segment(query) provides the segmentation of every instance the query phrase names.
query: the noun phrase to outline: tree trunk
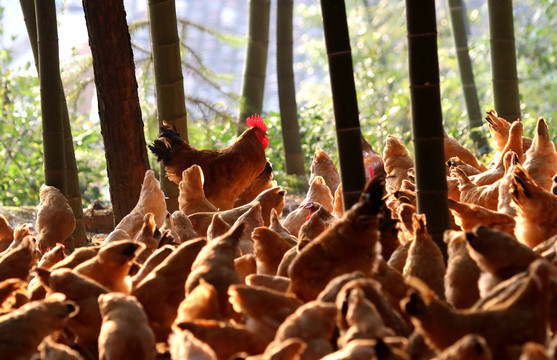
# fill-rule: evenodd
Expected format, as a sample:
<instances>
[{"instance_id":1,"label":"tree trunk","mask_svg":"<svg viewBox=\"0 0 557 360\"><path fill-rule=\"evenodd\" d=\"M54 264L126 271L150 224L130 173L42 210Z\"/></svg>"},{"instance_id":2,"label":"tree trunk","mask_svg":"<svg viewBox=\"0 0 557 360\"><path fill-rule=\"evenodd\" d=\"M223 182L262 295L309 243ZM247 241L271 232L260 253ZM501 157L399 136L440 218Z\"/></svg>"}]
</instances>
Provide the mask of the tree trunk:
<instances>
[{"instance_id":1,"label":"tree trunk","mask_svg":"<svg viewBox=\"0 0 557 360\"><path fill-rule=\"evenodd\" d=\"M416 1L406 0L407 31L412 122L417 200L417 211L426 215L428 232L440 248L446 259L446 246L443 240L443 232L449 228L448 192L445 169L442 110L441 106L436 23L435 0Z\"/></svg>"},{"instance_id":2,"label":"tree trunk","mask_svg":"<svg viewBox=\"0 0 557 360\"><path fill-rule=\"evenodd\" d=\"M512 0L488 0L489 25L490 41L490 48L492 79L494 106L499 116L511 122L520 118L521 114L520 108L519 87L516 64L516 55L514 33L514 24Z\"/></svg>"},{"instance_id":3,"label":"tree trunk","mask_svg":"<svg viewBox=\"0 0 557 360\"><path fill-rule=\"evenodd\" d=\"M483 118L477 94L472 64L470 59L469 52L466 28L467 18L462 0L448 0L454 40L459 67L461 82L469 119L471 137L480 155L488 154L491 150L486 138L479 128L483 125Z\"/></svg>"},{"instance_id":4,"label":"tree trunk","mask_svg":"<svg viewBox=\"0 0 557 360\"><path fill-rule=\"evenodd\" d=\"M100 123L104 142L111 197L115 223L117 223L134 208L138 200L145 173L149 168L146 145L136 82L133 56L123 0L82 0L89 37L89 44L91 48L99 108Z\"/></svg>"},{"instance_id":5,"label":"tree trunk","mask_svg":"<svg viewBox=\"0 0 557 360\"><path fill-rule=\"evenodd\" d=\"M282 133L285 156L285 165L286 173L301 176L306 175L304 163L304 157L302 149L299 129L295 86L293 66L293 0L278 0L277 5L277 74Z\"/></svg>"},{"instance_id":6,"label":"tree trunk","mask_svg":"<svg viewBox=\"0 0 557 360\"><path fill-rule=\"evenodd\" d=\"M72 209L76 220L76 227L71 238L66 241L65 246L70 252L76 247L82 246L87 243L86 230L83 221L83 210L82 199L80 190L78 173L72 136L68 110L62 82L59 72L58 74L59 86L61 94L61 107L64 131L65 173L65 177L68 202ZM34 0L20 0L20 4L24 18L34 58L35 65L38 73L39 71L36 17Z\"/></svg>"},{"instance_id":7,"label":"tree trunk","mask_svg":"<svg viewBox=\"0 0 557 360\"><path fill-rule=\"evenodd\" d=\"M339 159L339 163L342 186L342 195L344 211L350 208L358 201L365 184L365 180L361 142L361 134L357 98L354 80L352 60L345 6L344 0L321 0L321 6L330 77Z\"/></svg>"},{"instance_id":8,"label":"tree trunk","mask_svg":"<svg viewBox=\"0 0 557 360\"><path fill-rule=\"evenodd\" d=\"M181 65L180 44L178 33L176 15L175 0L149 0L149 25L153 58L156 91L157 109L157 114L159 125L166 123L174 126L182 138L188 143L187 118L182 69ZM160 177L161 187L167 198L167 209L171 212L178 210L178 204L179 190L178 185L168 179L164 170L164 166L160 165Z\"/></svg>"},{"instance_id":9,"label":"tree trunk","mask_svg":"<svg viewBox=\"0 0 557 360\"><path fill-rule=\"evenodd\" d=\"M65 166L64 133L61 106L61 100L59 76L60 71L59 67L58 44L56 10L54 0L35 0L37 31L38 55L42 120L43 132L43 140L45 184L49 186L54 186L67 196L65 176Z\"/></svg>"},{"instance_id":10,"label":"tree trunk","mask_svg":"<svg viewBox=\"0 0 557 360\"><path fill-rule=\"evenodd\" d=\"M248 29L248 43L246 49L246 53L243 72L242 88L237 123L237 135L240 135L247 127L244 120L254 114L261 114L262 110L267 61L269 30L270 0L249 0L249 6Z\"/></svg>"}]
</instances>

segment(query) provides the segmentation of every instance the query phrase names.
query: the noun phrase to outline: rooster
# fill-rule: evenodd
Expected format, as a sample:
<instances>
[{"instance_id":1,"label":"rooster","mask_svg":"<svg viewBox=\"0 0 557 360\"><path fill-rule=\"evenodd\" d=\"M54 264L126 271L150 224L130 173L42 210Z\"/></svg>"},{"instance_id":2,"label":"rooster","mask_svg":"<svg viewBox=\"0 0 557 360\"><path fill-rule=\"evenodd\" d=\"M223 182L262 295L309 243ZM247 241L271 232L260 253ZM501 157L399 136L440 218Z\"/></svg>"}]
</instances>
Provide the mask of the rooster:
<instances>
[{"instance_id":1,"label":"rooster","mask_svg":"<svg viewBox=\"0 0 557 360\"><path fill-rule=\"evenodd\" d=\"M228 147L221 149L213 149L199 150L186 143L175 130L169 127L161 127L161 132L158 137L148 148L156 155L158 162L162 162L169 179L178 185L182 179L182 172L195 164L201 167L205 179L204 188L206 198L221 211L233 208L234 202L238 196L265 168L267 162L265 151L269 143L267 132L267 127L260 116L255 115L245 120L250 127Z\"/></svg>"}]
</instances>

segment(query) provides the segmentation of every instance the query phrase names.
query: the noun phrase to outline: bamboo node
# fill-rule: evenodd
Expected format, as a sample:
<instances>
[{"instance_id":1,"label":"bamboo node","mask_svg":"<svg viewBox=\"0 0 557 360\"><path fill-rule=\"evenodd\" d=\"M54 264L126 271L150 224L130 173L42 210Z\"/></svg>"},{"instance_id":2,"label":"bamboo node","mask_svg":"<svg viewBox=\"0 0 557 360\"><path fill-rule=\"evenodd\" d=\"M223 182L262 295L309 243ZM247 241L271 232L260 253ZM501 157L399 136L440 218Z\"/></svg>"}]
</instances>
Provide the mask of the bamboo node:
<instances>
[{"instance_id":1,"label":"bamboo node","mask_svg":"<svg viewBox=\"0 0 557 360\"><path fill-rule=\"evenodd\" d=\"M186 120L187 118L186 114L181 116L174 118L167 119L169 118L162 119L159 119L159 120L161 123L174 125L175 123L180 121L182 120Z\"/></svg>"},{"instance_id":2,"label":"bamboo node","mask_svg":"<svg viewBox=\"0 0 557 360\"><path fill-rule=\"evenodd\" d=\"M492 82L497 83L514 83L518 82L518 79L516 78L513 78L509 79L492 79Z\"/></svg>"},{"instance_id":3,"label":"bamboo node","mask_svg":"<svg viewBox=\"0 0 557 360\"><path fill-rule=\"evenodd\" d=\"M170 0L163 0L161 1L156 1L158 2L153 1L149 1L149 7L155 6L166 5L170 2L172 1Z\"/></svg>"},{"instance_id":4,"label":"bamboo node","mask_svg":"<svg viewBox=\"0 0 557 360\"><path fill-rule=\"evenodd\" d=\"M419 89L436 87L440 87L440 84L438 83L425 82L424 84L412 84L408 87L411 89Z\"/></svg>"},{"instance_id":5,"label":"bamboo node","mask_svg":"<svg viewBox=\"0 0 557 360\"><path fill-rule=\"evenodd\" d=\"M425 32L427 33L423 33L409 34L406 36L409 38L415 38L426 37L433 36L437 37L438 33L439 32Z\"/></svg>"},{"instance_id":6,"label":"bamboo node","mask_svg":"<svg viewBox=\"0 0 557 360\"><path fill-rule=\"evenodd\" d=\"M154 84L159 88L165 88L183 84L183 77L181 78L171 82L160 83Z\"/></svg>"},{"instance_id":7,"label":"bamboo node","mask_svg":"<svg viewBox=\"0 0 557 360\"><path fill-rule=\"evenodd\" d=\"M504 42L515 42L515 38L513 37L509 38L499 38L493 39L495 38L490 38L490 40L488 41L496 43L499 42L499 43Z\"/></svg>"},{"instance_id":8,"label":"bamboo node","mask_svg":"<svg viewBox=\"0 0 557 360\"><path fill-rule=\"evenodd\" d=\"M160 49L176 47L178 46L179 47L180 42L178 41L174 41L169 43L163 44L158 44L153 46L153 48Z\"/></svg>"},{"instance_id":9,"label":"bamboo node","mask_svg":"<svg viewBox=\"0 0 557 360\"><path fill-rule=\"evenodd\" d=\"M360 131L360 126L356 126L356 127L343 128L339 129L336 130L337 133L341 133L351 131L357 130Z\"/></svg>"},{"instance_id":10,"label":"bamboo node","mask_svg":"<svg viewBox=\"0 0 557 360\"><path fill-rule=\"evenodd\" d=\"M347 54L351 54L351 50L349 49L347 50L345 50L333 52L327 52L327 56L333 56Z\"/></svg>"},{"instance_id":11,"label":"bamboo node","mask_svg":"<svg viewBox=\"0 0 557 360\"><path fill-rule=\"evenodd\" d=\"M343 191L343 194L360 194L363 192L360 190L355 190L351 191Z\"/></svg>"}]
</instances>

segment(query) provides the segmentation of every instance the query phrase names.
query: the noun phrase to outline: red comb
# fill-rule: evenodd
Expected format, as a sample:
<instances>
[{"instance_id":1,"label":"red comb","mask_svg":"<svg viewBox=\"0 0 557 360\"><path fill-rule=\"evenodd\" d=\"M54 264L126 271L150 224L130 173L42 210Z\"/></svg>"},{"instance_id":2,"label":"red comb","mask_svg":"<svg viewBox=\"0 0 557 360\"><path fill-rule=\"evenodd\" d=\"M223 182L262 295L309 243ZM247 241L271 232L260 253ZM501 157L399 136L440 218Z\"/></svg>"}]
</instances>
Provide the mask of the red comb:
<instances>
[{"instance_id":1,"label":"red comb","mask_svg":"<svg viewBox=\"0 0 557 360\"><path fill-rule=\"evenodd\" d=\"M267 132L267 127L263 121L263 119L258 115L256 114L246 119L246 124L251 127L255 126L259 128L265 132Z\"/></svg>"}]
</instances>

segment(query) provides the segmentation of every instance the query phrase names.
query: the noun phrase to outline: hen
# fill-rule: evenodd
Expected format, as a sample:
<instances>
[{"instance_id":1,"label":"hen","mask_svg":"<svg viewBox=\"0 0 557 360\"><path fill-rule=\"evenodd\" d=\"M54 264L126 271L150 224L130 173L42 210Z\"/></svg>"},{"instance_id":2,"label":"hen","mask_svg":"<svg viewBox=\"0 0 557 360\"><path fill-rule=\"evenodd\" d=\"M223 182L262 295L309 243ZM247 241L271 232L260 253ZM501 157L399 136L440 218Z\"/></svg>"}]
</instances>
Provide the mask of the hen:
<instances>
[{"instance_id":1,"label":"hen","mask_svg":"<svg viewBox=\"0 0 557 360\"><path fill-rule=\"evenodd\" d=\"M444 302L437 298L426 285L416 280L415 284L418 291L414 291L401 302L401 308L412 317L412 322L425 336L428 343L438 351L443 351L465 335L475 333L485 338L488 346L493 354L493 359L509 359L513 346L521 345L529 341L545 344L548 334L548 319L551 281L550 270L551 265L543 260L536 260L530 267L528 279L515 294L504 303L497 307L489 310L469 312L454 310Z\"/></svg>"},{"instance_id":2,"label":"hen","mask_svg":"<svg viewBox=\"0 0 557 360\"><path fill-rule=\"evenodd\" d=\"M202 238L188 241L182 244L177 248L137 285L132 291L132 295L136 297L143 307L158 341L164 341L168 336L170 332L170 327L176 316L176 312L180 303L185 298L185 282L190 272L191 266L200 250L206 244L206 240ZM160 304L164 304L163 308Z\"/></svg>"},{"instance_id":3,"label":"hen","mask_svg":"<svg viewBox=\"0 0 557 360\"><path fill-rule=\"evenodd\" d=\"M196 232L200 236L206 236L209 226L213 220L214 215L218 213L227 224L232 224L242 215L250 209L255 202L259 202L261 206L261 212L265 226L271 225L270 224L271 211L274 209L280 217L282 213L285 200L286 191L279 186L277 186L266 190L259 194L252 202L232 209L218 212L201 212L190 215L189 218Z\"/></svg>"},{"instance_id":4,"label":"hen","mask_svg":"<svg viewBox=\"0 0 557 360\"><path fill-rule=\"evenodd\" d=\"M471 231L477 224L482 224L507 233L514 236L515 220L512 216L503 213L488 209L482 206L448 199L449 203L449 208L454 216L456 225L460 226L463 231Z\"/></svg>"},{"instance_id":5,"label":"hen","mask_svg":"<svg viewBox=\"0 0 557 360\"><path fill-rule=\"evenodd\" d=\"M262 287L236 284L230 286L228 292L230 301L238 312L245 314L246 319L245 324L248 330L258 334L264 339L269 342L275 337L278 326L290 315L298 308L303 305L303 302L295 297L276 291Z\"/></svg>"},{"instance_id":6,"label":"hen","mask_svg":"<svg viewBox=\"0 0 557 360\"><path fill-rule=\"evenodd\" d=\"M2 251L6 250L14 238L14 230L10 225L7 219L2 215L0 215L0 251Z\"/></svg>"},{"instance_id":7,"label":"hen","mask_svg":"<svg viewBox=\"0 0 557 360\"><path fill-rule=\"evenodd\" d=\"M125 231L132 240L141 229L144 222L144 217L147 213L151 213L154 215L155 223L160 228L164 223L167 211L165 199L165 196L160 186L160 182L155 177L154 171L148 169L145 173L138 201L132 211L128 214L116 225L115 230L117 229Z\"/></svg>"},{"instance_id":8,"label":"hen","mask_svg":"<svg viewBox=\"0 0 557 360\"><path fill-rule=\"evenodd\" d=\"M157 161L162 162L169 179L178 184L182 179L182 172L191 166L196 164L200 166L205 177L204 189L207 200L221 210L231 209L237 197L264 169L267 163L265 152L269 142L267 138L267 128L260 116L255 115L245 120L249 127L235 142L226 148L215 150L211 149L199 150L191 146L183 140L177 132L168 127L161 127L161 132L158 137L149 148L157 157Z\"/></svg>"},{"instance_id":9,"label":"hen","mask_svg":"<svg viewBox=\"0 0 557 360\"><path fill-rule=\"evenodd\" d=\"M55 292L64 294L68 300L75 302L79 308L79 312L67 321L67 327L73 334L75 338L75 344L79 347L81 352L92 357L97 357L98 347L97 343L102 321L97 300L100 294L108 293L108 290L96 282L69 269L65 268L58 269L52 272L38 268L37 272L41 282L42 282L49 288L49 292Z\"/></svg>"},{"instance_id":10,"label":"hen","mask_svg":"<svg viewBox=\"0 0 557 360\"><path fill-rule=\"evenodd\" d=\"M339 310L343 311L343 321L336 321L342 325L340 329L340 336L337 341L339 347L344 347L351 341L358 339L377 339L389 336L394 336L395 334L393 330L385 326L382 318L373 302L366 298L364 291L356 286L348 293L340 304L343 307Z\"/></svg>"},{"instance_id":11,"label":"hen","mask_svg":"<svg viewBox=\"0 0 557 360\"><path fill-rule=\"evenodd\" d=\"M454 168L451 173L452 176L458 179L459 183L460 198L460 202L463 202L482 206L493 211L497 211L499 194L499 181L489 185L478 186L474 183L465 175L463 171L458 168Z\"/></svg>"},{"instance_id":12,"label":"hen","mask_svg":"<svg viewBox=\"0 0 557 360\"><path fill-rule=\"evenodd\" d=\"M188 330L198 339L210 346L214 351L218 359L234 359L236 354L242 353L250 355L262 353L265 349L266 342L257 334L253 333L241 324L233 324L222 321L200 319L192 322L184 322L175 324L175 329Z\"/></svg>"},{"instance_id":13,"label":"hen","mask_svg":"<svg viewBox=\"0 0 557 360\"><path fill-rule=\"evenodd\" d=\"M268 346L270 347L282 341L292 338L298 338L304 341L307 346L301 355L301 359L319 359L333 351L331 340L335 329L336 319L338 312L334 304L315 300L307 303L298 308L295 312L288 316L285 320L278 328L274 340Z\"/></svg>"},{"instance_id":14,"label":"hen","mask_svg":"<svg viewBox=\"0 0 557 360\"><path fill-rule=\"evenodd\" d=\"M40 202L38 209L37 217L35 226L38 233L37 241L39 250L43 253L48 251L59 243L63 243L74 231L76 224L73 211L62 192L55 187L42 185L40 192Z\"/></svg>"},{"instance_id":15,"label":"hen","mask_svg":"<svg viewBox=\"0 0 557 360\"><path fill-rule=\"evenodd\" d=\"M501 152L505 146L508 138L511 125L508 121L498 116L497 112L493 109L488 111L487 111L485 120L488 122L489 129L492 136L493 142L496 150ZM524 152L531 146L532 139L523 136L522 141L522 145Z\"/></svg>"},{"instance_id":16,"label":"hen","mask_svg":"<svg viewBox=\"0 0 557 360\"><path fill-rule=\"evenodd\" d=\"M245 223L236 223L229 231L221 236L214 239L201 249L191 267L191 271L187 278L185 285L186 293L186 297L197 287L202 279L214 286L217 291L220 312L223 317L234 316L235 314L231 304L229 302L227 293L229 285L234 284L241 283L241 279L235 269L234 264L234 259L238 249L238 245L240 237L245 227Z\"/></svg>"},{"instance_id":17,"label":"hen","mask_svg":"<svg viewBox=\"0 0 557 360\"><path fill-rule=\"evenodd\" d=\"M15 311L0 317L0 352L5 359L30 359L37 350L37 348L44 338L54 332L63 328L67 319L75 315L78 311L77 305L74 302L65 300L63 295L56 294L43 301L37 301L27 304Z\"/></svg>"},{"instance_id":18,"label":"hen","mask_svg":"<svg viewBox=\"0 0 557 360\"><path fill-rule=\"evenodd\" d=\"M180 211L187 215L199 212L214 211L219 211L216 207L206 199L203 189L204 177L202 170L198 165L193 165L182 172L182 179L179 184L179 199L178 197Z\"/></svg>"},{"instance_id":19,"label":"hen","mask_svg":"<svg viewBox=\"0 0 557 360\"><path fill-rule=\"evenodd\" d=\"M497 284L526 269L530 264L540 256L527 246L518 242L514 237L500 231L481 225L477 225L472 232L466 232L466 238L468 243L467 247L470 255L477 264L481 271L480 278L478 282L480 293L482 297L493 287Z\"/></svg>"},{"instance_id":20,"label":"hen","mask_svg":"<svg viewBox=\"0 0 557 360\"><path fill-rule=\"evenodd\" d=\"M445 293L444 284L445 266L442 253L439 247L433 240L427 231L426 224L426 216L423 214L413 214L413 229L414 237L408 250L408 256L403 271L404 278L415 277L419 278L427 284L436 294L440 298L444 299Z\"/></svg>"},{"instance_id":21,"label":"hen","mask_svg":"<svg viewBox=\"0 0 557 360\"><path fill-rule=\"evenodd\" d=\"M334 194L340 183L340 175L336 166L333 161L328 154L323 151L320 147L316 147L315 153L311 165L311 172L310 183L316 176L321 176L325 184L329 187L331 194Z\"/></svg>"},{"instance_id":22,"label":"hen","mask_svg":"<svg viewBox=\"0 0 557 360\"><path fill-rule=\"evenodd\" d=\"M481 171L485 171L486 167L482 164L478 162L474 155L466 148L459 143L455 138L444 132L444 148L446 161L455 156L459 158L463 161L477 169Z\"/></svg>"},{"instance_id":23,"label":"hen","mask_svg":"<svg viewBox=\"0 0 557 360\"><path fill-rule=\"evenodd\" d=\"M389 135L385 141L385 145L383 155L384 169L386 174L386 189L388 193L392 193L400 189L403 180L407 178L408 170L415 165L414 164L413 160L410 156L410 152L400 140L393 136Z\"/></svg>"},{"instance_id":24,"label":"hen","mask_svg":"<svg viewBox=\"0 0 557 360\"><path fill-rule=\"evenodd\" d=\"M361 135L361 141L363 160L364 168L367 181L376 175L386 175L383 160L382 155L378 153L374 150L369 142Z\"/></svg>"},{"instance_id":25,"label":"hen","mask_svg":"<svg viewBox=\"0 0 557 360\"><path fill-rule=\"evenodd\" d=\"M306 245L294 259L287 270L292 282L289 291L294 293L301 299L305 301L313 300L332 278L344 273L360 270L366 275L370 275L377 263L377 258L380 257L379 226L384 206L383 198L385 183L384 177L376 176L369 182L358 203L345 213L343 217Z\"/></svg>"},{"instance_id":26,"label":"hen","mask_svg":"<svg viewBox=\"0 0 557 360\"><path fill-rule=\"evenodd\" d=\"M546 191L534 181L519 163L513 169L513 177L511 193L513 204L517 211L516 220L515 235L519 241L533 248L534 247L557 233L557 228L555 225L555 221L557 214L557 196Z\"/></svg>"},{"instance_id":27,"label":"hen","mask_svg":"<svg viewBox=\"0 0 557 360\"><path fill-rule=\"evenodd\" d=\"M132 296L122 294L114 292L99 295L98 300L100 312L102 316L102 324L99 336L99 359L115 359L154 360L156 356L155 336L149 326L147 318L141 304Z\"/></svg>"},{"instance_id":28,"label":"hen","mask_svg":"<svg viewBox=\"0 0 557 360\"><path fill-rule=\"evenodd\" d=\"M446 300L457 309L461 309L470 308L480 297L478 282L481 272L477 264L471 257L467 248L466 234L462 231L448 230L444 234L443 240L447 245L447 251L448 255L446 271L444 276L445 294Z\"/></svg>"},{"instance_id":29,"label":"hen","mask_svg":"<svg viewBox=\"0 0 557 360\"><path fill-rule=\"evenodd\" d=\"M553 183L553 177L557 172L557 153L554 145L549 135L547 124L543 117L540 117L537 122L536 133L533 140L532 145L525 154L525 160L523 165L529 175L533 178L535 182L547 191L551 190Z\"/></svg>"},{"instance_id":30,"label":"hen","mask_svg":"<svg viewBox=\"0 0 557 360\"><path fill-rule=\"evenodd\" d=\"M113 242L101 248L97 255L83 262L75 267L74 271L96 281L110 290L122 292L128 294L131 289L131 279L128 274L134 260L139 252L145 247L143 244L134 242L130 240L120 240L122 241Z\"/></svg>"}]
</instances>

